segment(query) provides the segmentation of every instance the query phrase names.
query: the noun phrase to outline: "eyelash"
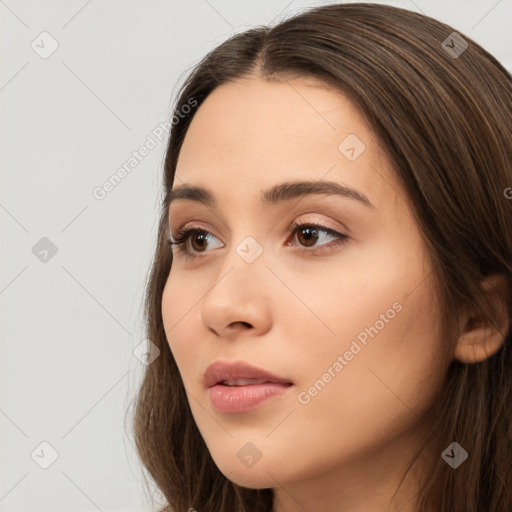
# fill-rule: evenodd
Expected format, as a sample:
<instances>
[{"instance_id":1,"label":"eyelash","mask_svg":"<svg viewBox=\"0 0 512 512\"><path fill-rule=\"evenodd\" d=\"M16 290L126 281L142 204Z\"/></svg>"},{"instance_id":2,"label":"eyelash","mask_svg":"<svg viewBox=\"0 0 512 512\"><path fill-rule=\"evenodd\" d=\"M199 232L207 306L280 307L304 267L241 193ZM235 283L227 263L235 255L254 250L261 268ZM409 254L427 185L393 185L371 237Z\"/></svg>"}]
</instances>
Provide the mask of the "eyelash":
<instances>
[{"instance_id":1,"label":"eyelash","mask_svg":"<svg viewBox=\"0 0 512 512\"><path fill-rule=\"evenodd\" d=\"M287 229L287 234L294 235L302 229L309 228L313 228L326 234L338 237L338 239L329 244L323 244L312 249L304 247L297 246L300 253L312 253L323 252L333 250L340 245L346 243L348 236L326 227L317 224L305 223L299 221ZM186 249L186 243L191 236L196 235L210 235L211 233L201 228L180 228L174 238L173 236L169 242L171 247L176 246L178 252L182 253L187 258L191 258L202 257Z\"/></svg>"}]
</instances>

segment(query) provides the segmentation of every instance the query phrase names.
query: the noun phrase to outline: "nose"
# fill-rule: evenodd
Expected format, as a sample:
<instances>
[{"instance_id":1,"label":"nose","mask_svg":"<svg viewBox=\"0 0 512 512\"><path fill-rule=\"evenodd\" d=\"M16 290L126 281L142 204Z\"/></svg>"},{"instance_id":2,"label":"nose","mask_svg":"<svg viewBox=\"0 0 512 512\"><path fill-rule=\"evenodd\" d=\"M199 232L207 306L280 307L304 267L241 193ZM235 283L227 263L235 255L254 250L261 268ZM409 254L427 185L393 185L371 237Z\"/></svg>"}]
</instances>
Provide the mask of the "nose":
<instances>
[{"instance_id":1,"label":"nose","mask_svg":"<svg viewBox=\"0 0 512 512\"><path fill-rule=\"evenodd\" d=\"M234 246L226 255L222 265L211 284L199 307L201 320L206 328L222 338L233 339L241 334L253 336L261 335L270 329L272 305L272 289L268 284L273 275L266 266L262 254L255 260L250 263L238 254Z\"/></svg>"}]
</instances>

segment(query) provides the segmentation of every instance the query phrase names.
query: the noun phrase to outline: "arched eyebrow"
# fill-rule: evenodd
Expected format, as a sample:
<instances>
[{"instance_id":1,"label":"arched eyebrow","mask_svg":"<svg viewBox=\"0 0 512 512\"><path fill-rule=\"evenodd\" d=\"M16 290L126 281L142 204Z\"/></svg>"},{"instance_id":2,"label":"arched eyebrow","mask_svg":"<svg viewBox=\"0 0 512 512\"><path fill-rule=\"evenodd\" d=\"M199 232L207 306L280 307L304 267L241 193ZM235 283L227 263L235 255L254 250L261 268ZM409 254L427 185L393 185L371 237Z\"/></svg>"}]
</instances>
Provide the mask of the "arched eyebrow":
<instances>
[{"instance_id":1,"label":"arched eyebrow","mask_svg":"<svg viewBox=\"0 0 512 512\"><path fill-rule=\"evenodd\" d=\"M260 199L263 206L273 205L296 198L313 194L336 195L354 200L373 210L378 210L364 194L350 187L335 182L319 180L321 181L303 181L287 182L275 185L261 193ZM183 184L170 191L168 198L168 206L179 200L194 201L205 205L209 207L213 207L217 206L217 200L211 191L203 187Z\"/></svg>"}]
</instances>

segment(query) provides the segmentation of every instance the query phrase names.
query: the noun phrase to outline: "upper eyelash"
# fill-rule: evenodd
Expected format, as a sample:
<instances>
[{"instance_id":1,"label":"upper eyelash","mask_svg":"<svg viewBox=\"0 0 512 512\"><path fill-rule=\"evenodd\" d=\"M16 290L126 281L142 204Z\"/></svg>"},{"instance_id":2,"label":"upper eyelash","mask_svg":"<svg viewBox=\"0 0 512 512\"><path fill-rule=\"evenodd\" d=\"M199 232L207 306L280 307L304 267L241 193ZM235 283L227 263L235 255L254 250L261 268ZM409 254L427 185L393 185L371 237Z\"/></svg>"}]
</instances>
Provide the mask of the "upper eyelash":
<instances>
[{"instance_id":1,"label":"upper eyelash","mask_svg":"<svg viewBox=\"0 0 512 512\"><path fill-rule=\"evenodd\" d=\"M313 248L309 248L298 246L298 250L308 253L312 253L318 251L323 251L333 249L339 244L344 243L349 237L346 235L321 225L307 222L298 221L287 229L287 233L295 235L296 232L307 227L338 237L338 239L328 244ZM199 257L200 253L196 255L195 253L189 251L186 248L185 244L190 237L195 234L211 235L212 233L200 228L190 227L192 228L180 228L175 236L171 238L169 242L171 247L176 245L178 252L183 252L186 257Z\"/></svg>"}]
</instances>

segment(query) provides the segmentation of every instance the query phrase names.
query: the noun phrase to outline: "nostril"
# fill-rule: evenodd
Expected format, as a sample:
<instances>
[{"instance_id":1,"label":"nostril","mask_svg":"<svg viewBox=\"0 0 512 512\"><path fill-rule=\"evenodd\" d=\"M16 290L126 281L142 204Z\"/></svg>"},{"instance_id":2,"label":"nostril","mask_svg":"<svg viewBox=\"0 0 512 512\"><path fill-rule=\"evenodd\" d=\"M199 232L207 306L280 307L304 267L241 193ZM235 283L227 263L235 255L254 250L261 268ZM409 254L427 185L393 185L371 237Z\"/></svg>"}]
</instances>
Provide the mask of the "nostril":
<instances>
[{"instance_id":1,"label":"nostril","mask_svg":"<svg viewBox=\"0 0 512 512\"><path fill-rule=\"evenodd\" d=\"M252 328L252 325L250 323L243 321L237 321L232 323L233 326L242 325L242 326Z\"/></svg>"}]
</instances>

